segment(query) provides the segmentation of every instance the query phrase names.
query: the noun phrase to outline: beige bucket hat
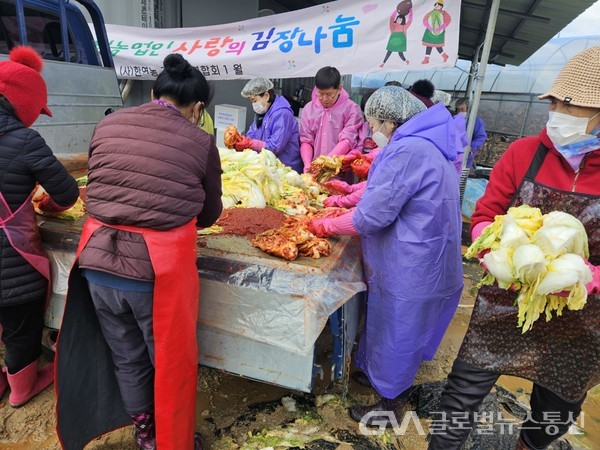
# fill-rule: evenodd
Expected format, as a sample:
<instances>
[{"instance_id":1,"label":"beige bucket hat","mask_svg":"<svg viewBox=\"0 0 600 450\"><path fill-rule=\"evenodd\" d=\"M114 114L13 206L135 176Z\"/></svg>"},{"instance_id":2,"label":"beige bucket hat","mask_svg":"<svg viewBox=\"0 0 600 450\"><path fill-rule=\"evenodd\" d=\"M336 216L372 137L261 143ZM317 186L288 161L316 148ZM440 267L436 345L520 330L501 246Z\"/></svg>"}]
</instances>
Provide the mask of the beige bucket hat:
<instances>
[{"instance_id":1,"label":"beige bucket hat","mask_svg":"<svg viewBox=\"0 0 600 450\"><path fill-rule=\"evenodd\" d=\"M553 97L571 105L595 108L600 108L600 46L594 46L583 51L574 56L568 61L560 72L552 86L546 93L538 97L540 99L545 99L549 97Z\"/></svg>"}]
</instances>

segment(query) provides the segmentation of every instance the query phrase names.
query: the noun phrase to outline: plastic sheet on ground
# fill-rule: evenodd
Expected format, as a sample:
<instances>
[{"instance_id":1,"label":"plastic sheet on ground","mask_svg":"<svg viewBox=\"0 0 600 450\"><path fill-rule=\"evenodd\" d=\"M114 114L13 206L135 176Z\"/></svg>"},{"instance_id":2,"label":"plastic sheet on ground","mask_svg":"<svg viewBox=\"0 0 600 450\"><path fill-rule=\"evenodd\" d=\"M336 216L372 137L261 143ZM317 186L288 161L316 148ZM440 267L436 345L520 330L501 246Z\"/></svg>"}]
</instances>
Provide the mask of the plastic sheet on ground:
<instances>
[{"instance_id":1,"label":"plastic sheet on ground","mask_svg":"<svg viewBox=\"0 0 600 450\"><path fill-rule=\"evenodd\" d=\"M466 184L464 196L462 206L462 214L465 216L470 218L474 212L476 203L483 195L488 182L485 178L468 178Z\"/></svg>"},{"instance_id":2,"label":"plastic sheet on ground","mask_svg":"<svg viewBox=\"0 0 600 450\"><path fill-rule=\"evenodd\" d=\"M356 294L365 290L359 239L346 237L334 240L332 255L319 259L303 258L290 262L269 256L252 247L249 241L235 236L212 236L207 239L207 247L201 248L198 264L201 277L199 323L205 325L288 350L293 353L305 355L311 352L330 315Z\"/></svg>"}]
</instances>

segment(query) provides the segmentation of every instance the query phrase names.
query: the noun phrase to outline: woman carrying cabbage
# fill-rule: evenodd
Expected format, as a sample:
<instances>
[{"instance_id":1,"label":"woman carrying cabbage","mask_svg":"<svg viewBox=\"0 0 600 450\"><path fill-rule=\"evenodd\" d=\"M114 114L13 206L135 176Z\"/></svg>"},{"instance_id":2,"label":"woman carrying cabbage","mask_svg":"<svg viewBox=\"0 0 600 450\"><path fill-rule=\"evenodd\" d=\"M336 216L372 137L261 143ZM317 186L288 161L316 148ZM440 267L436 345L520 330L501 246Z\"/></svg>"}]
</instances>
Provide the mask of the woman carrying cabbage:
<instances>
[{"instance_id":1,"label":"woman carrying cabbage","mask_svg":"<svg viewBox=\"0 0 600 450\"><path fill-rule=\"evenodd\" d=\"M539 135L521 139L512 144L493 169L485 194L478 202L472 218L472 236L474 241L497 215L504 215L510 207L524 205L538 208L545 214L557 210L576 216L584 225L588 237L590 270L594 279L586 286L588 297L586 306L580 310L567 310L550 321L538 320L526 334L517 326L517 292L494 285L482 287L479 291L468 331L448 379L441 403L441 418L435 425L444 429L443 433L433 434L429 449L459 449L467 437L474 422L473 415L500 375L511 375L526 378L534 382L531 398L531 414L523 425L516 449L544 449L553 441L564 434L579 415L587 391L600 382L600 235L600 45L579 53L567 63L548 92L539 99L550 99L549 118L546 127ZM467 414L470 426L464 426Z\"/></svg>"}]
</instances>

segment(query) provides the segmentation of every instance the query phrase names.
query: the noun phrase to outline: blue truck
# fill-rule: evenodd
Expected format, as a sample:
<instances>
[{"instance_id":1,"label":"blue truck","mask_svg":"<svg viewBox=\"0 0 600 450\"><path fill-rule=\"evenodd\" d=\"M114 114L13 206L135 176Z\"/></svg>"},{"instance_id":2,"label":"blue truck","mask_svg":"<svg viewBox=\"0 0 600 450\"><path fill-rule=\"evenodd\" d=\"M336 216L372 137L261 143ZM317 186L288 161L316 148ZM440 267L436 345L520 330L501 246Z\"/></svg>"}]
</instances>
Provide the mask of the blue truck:
<instances>
[{"instance_id":1,"label":"blue truck","mask_svg":"<svg viewBox=\"0 0 600 450\"><path fill-rule=\"evenodd\" d=\"M358 238L344 237L337 241L330 257L314 260L310 258L289 262L268 256L252 246L247 239L237 236L208 236L204 245L198 247L198 272L202 283L198 327L199 363L261 381L309 392L320 369L315 364L317 338L328 322L333 339L330 375L336 379L341 378L348 368L348 358L357 331L364 285ZM85 173L89 143L95 126L108 112L122 106L122 98L112 60L102 16L92 0L75 0L91 17L94 31L93 35L80 7L66 0L0 0L0 58L6 59L9 51L18 44L30 44L46 59L42 76L47 81L52 118L41 116L34 125L58 157L73 174ZM38 220L43 243L51 263L52 289L49 305L45 313L44 347L51 349L62 320L67 290L67 279L85 219L70 221L44 217Z\"/></svg>"},{"instance_id":2,"label":"blue truck","mask_svg":"<svg viewBox=\"0 0 600 450\"><path fill-rule=\"evenodd\" d=\"M48 87L48 105L53 113L53 117L40 116L33 127L40 132L61 162L71 171L85 170L89 140L96 125L106 113L123 106L119 84L116 76L102 15L93 0L75 0L79 7L73 2L65 0L0 0L0 59L7 59L10 49L19 45L29 45L39 52L45 60L43 75ZM86 10L92 22L97 40L97 44L84 15L82 10Z\"/></svg>"}]
</instances>

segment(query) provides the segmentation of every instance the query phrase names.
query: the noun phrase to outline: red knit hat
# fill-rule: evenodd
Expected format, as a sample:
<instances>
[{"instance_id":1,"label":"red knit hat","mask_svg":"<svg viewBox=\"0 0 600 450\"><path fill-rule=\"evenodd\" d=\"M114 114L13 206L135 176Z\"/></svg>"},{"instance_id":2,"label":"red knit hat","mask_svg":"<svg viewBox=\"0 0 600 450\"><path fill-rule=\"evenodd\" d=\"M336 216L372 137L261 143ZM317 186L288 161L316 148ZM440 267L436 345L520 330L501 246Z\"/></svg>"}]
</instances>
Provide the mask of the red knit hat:
<instances>
[{"instance_id":1,"label":"red knit hat","mask_svg":"<svg viewBox=\"0 0 600 450\"><path fill-rule=\"evenodd\" d=\"M14 109L17 116L27 128L34 123L41 113L52 117L51 111L47 107L47 91L45 82L40 74L43 67L43 60L33 48L26 46L21 46L13 48L9 55L9 61L0 62L0 94L8 100Z\"/></svg>"}]
</instances>

